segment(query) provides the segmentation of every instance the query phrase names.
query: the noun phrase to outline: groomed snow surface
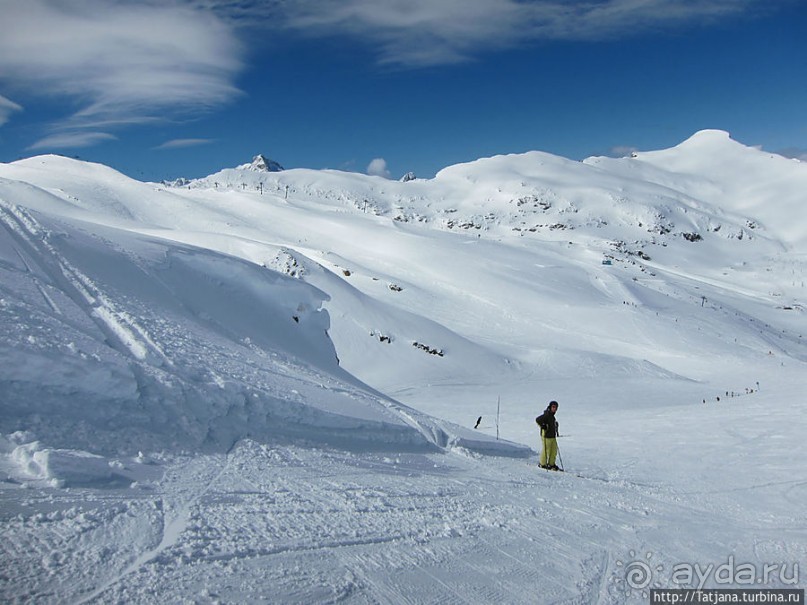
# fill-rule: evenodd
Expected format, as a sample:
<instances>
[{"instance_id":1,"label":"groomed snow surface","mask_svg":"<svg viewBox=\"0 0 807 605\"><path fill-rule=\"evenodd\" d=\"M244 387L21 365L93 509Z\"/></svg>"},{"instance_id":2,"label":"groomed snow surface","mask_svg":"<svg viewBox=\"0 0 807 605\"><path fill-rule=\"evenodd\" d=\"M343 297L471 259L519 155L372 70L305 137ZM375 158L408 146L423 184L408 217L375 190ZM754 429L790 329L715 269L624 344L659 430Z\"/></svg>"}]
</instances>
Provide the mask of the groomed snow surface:
<instances>
[{"instance_id":1,"label":"groomed snow surface","mask_svg":"<svg viewBox=\"0 0 807 605\"><path fill-rule=\"evenodd\" d=\"M674 149L574 162L539 152L491 158L442 170L434 179L399 182L334 171L286 170L265 159L176 186L137 182L102 166L48 155L0 166L0 602L18 603L647 603L652 587L803 588L807 557L805 270L807 266L807 165L737 144L723 131L703 131ZM551 398L559 401L561 474L538 468L536 418Z\"/></svg>"}]
</instances>

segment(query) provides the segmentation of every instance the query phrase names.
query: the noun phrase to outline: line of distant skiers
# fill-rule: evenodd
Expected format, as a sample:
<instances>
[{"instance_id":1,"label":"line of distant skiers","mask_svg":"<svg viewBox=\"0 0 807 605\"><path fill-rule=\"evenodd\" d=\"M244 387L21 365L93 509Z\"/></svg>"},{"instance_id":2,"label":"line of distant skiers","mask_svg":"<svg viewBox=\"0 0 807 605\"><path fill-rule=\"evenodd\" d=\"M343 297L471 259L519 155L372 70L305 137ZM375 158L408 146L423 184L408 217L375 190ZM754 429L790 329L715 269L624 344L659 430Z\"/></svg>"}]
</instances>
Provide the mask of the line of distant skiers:
<instances>
[{"instance_id":1,"label":"line of distant skiers","mask_svg":"<svg viewBox=\"0 0 807 605\"><path fill-rule=\"evenodd\" d=\"M744 392L728 391L725 392L725 398L731 398L754 394L760 390L760 384L757 380L756 385L756 389L748 387L746 387ZM722 397L716 396L714 401L720 402ZM702 401L703 404L707 404L708 400L704 398Z\"/></svg>"}]
</instances>

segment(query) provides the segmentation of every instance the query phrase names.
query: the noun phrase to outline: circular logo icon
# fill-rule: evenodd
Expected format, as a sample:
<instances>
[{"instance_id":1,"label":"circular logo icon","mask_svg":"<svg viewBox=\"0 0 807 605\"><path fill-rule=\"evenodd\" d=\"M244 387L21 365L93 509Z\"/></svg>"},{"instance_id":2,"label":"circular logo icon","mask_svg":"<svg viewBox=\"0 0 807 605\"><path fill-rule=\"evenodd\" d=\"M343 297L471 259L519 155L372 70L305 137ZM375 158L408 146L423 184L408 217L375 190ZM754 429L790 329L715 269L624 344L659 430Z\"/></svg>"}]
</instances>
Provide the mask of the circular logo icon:
<instances>
[{"instance_id":1,"label":"circular logo icon","mask_svg":"<svg viewBox=\"0 0 807 605\"><path fill-rule=\"evenodd\" d=\"M661 587L660 583L656 577L656 573L663 572L664 568L661 564L652 564L653 553L647 552L643 558L632 549L626 561L616 560L616 568L613 573L615 589L622 595L629 596L636 591L645 597L649 597L648 589L652 586Z\"/></svg>"},{"instance_id":2,"label":"circular logo icon","mask_svg":"<svg viewBox=\"0 0 807 605\"><path fill-rule=\"evenodd\" d=\"M633 589L642 590L649 586L653 579L653 571L649 565L643 561L633 561L626 566L625 577L627 584Z\"/></svg>"}]
</instances>

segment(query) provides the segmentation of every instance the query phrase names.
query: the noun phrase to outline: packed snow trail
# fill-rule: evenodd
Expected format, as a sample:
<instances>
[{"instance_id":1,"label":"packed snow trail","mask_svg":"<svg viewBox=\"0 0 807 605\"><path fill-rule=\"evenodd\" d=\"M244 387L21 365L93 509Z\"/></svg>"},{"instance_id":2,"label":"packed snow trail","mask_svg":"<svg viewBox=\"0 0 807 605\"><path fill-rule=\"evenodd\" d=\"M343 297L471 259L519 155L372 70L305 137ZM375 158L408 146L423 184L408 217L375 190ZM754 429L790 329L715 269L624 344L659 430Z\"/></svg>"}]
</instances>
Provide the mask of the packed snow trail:
<instances>
[{"instance_id":1,"label":"packed snow trail","mask_svg":"<svg viewBox=\"0 0 807 605\"><path fill-rule=\"evenodd\" d=\"M592 507L594 495L574 485L577 479L544 474L531 462L468 458L462 455L410 454L386 456L284 447L276 448L243 441L231 454L174 463L163 481L139 485L128 493L88 493L56 494L50 515L12 523L11 542L70 544L71 530L87 537L80 557L63 556L50 563L50 574L11 578L3 597L36 603L177 602L192 596L197 602L314 603L330 602L443 603L534 603L536 594L546 603L571 600L600 601L619 586L609 582L606 546L623 539L629 545L636 532L636 522L654 508L653 499L631 490L633 502L625 501L625 486L598 486L597 510ZM39 562L37 554L4 550L16 574ZM108 532L109 518L126 517L125 531ZM89 578L79 572L90 561L96 570ZM151 536L151 544L143 542L139 535ZM166 500L174 503L170 511L164 510Z\"/></svg>"},{"instance_id":2,"label":"packed snow trail","mask_svg":"<svg viewBox=\"0 0 807 605\"><path fill-rule=\"evenodd\" d=\"M82 604L91 601L102 594L112 586L120 582L132 573L136 573L140 568L154 560L168 549L176 545L181 535L187 528L192 508L211 489L227 470L230 458L228 452L225 456L221 469L216 471L215 475L200 485L198 493L192 493L189 497L183 494L186 499L175 503L169 516L165 502L161 502L160 508L163 512L161 536L160 542L155 548L142 553L127 567L119 574L108 579L92 593L80 599L77 603Z\"/></svg>"},{"instance_id":3,"label":"packed snow trail","mask_svg":"<svg viewBox=\"0 0 807 605\"><path fill-rule=\"evenodd\" d=\"M675 565L696 563L715 568L731 559L746 562L762 572L765 565L786 566L782 582L777 572L765 586L788 587L796 566L807 562L807 522L802 505L807 481L785 466L776 471L771 461L799 451L789 430L773 441L759 469L748 463L759 455L754 440L730 440L765 408L765 399L739 410L714 406L701 413L703 428L690 435L675 432L676 414L637 418L633 426L619 418L628 431L644 427L645 438L655 443L659 455L678 459L668 467L637 464L644 442L601 438L579 427L600 455L593 457L575 441L568 450L584 476L540 470L536 460L471 455L460 449L447 453L375 453L240 441L230 453L187 457L146 455L144 459L115 461L120 473L134 483L126 487L21 490L15 483L0 483L4 533L0 554L6 566L0 586L0 599L13 603L106 603L110 602L283 603L646 603L647 588L676 586L671 575ZM786 404L758 428L775 432L792 409ZM638 566L650 570L652 583L631 586L626 573ZM619 455L622 465L607 464Z\"/></svg>"}]
</instances>

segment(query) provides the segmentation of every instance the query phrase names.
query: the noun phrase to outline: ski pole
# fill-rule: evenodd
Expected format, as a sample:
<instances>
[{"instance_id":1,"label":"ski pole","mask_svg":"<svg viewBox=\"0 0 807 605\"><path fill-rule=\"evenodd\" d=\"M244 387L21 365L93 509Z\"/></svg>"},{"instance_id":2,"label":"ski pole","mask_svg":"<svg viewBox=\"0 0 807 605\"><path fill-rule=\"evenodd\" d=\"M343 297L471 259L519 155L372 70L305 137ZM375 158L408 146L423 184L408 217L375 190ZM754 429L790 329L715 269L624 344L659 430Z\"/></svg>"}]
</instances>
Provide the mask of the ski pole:
<instances>
[{"instance_id":1,"label":"ski pole","mask_svg":"<svg viewBox=\"0 0 807 605\"><path fill-rule=\"evenodd\" d=\"M557 438L556 441L556 445L558 457L560 464L561 471L565 471L564 465L562 461L562 458L559 446L557 444Z\"/></svg>"}]
</instances>

